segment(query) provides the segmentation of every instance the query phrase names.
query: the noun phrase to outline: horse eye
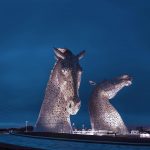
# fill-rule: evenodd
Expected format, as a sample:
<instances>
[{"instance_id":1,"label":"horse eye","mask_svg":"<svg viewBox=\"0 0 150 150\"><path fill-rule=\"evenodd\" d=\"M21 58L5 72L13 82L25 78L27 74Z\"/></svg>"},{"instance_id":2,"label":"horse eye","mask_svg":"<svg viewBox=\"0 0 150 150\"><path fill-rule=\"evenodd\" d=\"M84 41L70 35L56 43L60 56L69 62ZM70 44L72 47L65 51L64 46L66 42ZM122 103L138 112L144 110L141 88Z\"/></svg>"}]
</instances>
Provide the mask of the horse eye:
<instances>
[{"instance_id":1,"label":"horse eye","mask_svg":"<svg viewBox=\"0 0 150 150\"><path fill-rule=\"evenodd\" d=\"M63 69L61 70L63 74L66 74L67 72L67 70L65 69Z\"/></svg>"},{"instance_id":2,"label":"horse eye","mask_svg":"<svg viewBox=\"0 0 150 150\"><path fill-rule=\"evenodd\" d=\"M64 69L60 70L63 72L61 73L65 73L65 70Z\"/></svg>"}]
</instances>

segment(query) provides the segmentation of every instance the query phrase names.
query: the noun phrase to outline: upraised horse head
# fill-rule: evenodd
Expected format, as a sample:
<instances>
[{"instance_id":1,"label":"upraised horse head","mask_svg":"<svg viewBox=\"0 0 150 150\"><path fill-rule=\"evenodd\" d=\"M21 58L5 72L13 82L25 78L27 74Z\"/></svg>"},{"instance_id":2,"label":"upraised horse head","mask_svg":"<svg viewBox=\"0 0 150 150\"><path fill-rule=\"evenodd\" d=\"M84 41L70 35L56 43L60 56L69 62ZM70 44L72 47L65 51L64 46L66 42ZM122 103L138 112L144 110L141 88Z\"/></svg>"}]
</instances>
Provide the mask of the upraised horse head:
<instances>
[{"instance_id":1,"label":"upraised horse head","mask_svg":"<svg viewBox=\"0 0 150 150\"><path fill-rule=\"evenodd\" d=\"M96 82L90 81L89 81L91 85L96 85L96 90L100 95L101 97L102 95L103 99L107 99L108 100L113 98L122 88L126 86L130 86L132 83L132 77L131 77L128 75L122 75L122 76L115 78L111 80L105 80L102 82L98 84L94 83Z\"/></svg>"},{"instance_id":2,"label":"upraised horse head","mask_svg":"<svg viewBox=\"0 0 150 150\"><path fill-rule=\"evenodd\" d=\"M56 54L57 64L57 83L64 98L67 105L65 109L70 115L74 115L79 111L81 103L79 96L78 90L80 85L82 70L82 69L79 63L79 60L84 56L85 52L85 51L80 52L78 55L74 55L69 49L58 48L54 48L55 56Z\"/></svg>"}]
</instances>

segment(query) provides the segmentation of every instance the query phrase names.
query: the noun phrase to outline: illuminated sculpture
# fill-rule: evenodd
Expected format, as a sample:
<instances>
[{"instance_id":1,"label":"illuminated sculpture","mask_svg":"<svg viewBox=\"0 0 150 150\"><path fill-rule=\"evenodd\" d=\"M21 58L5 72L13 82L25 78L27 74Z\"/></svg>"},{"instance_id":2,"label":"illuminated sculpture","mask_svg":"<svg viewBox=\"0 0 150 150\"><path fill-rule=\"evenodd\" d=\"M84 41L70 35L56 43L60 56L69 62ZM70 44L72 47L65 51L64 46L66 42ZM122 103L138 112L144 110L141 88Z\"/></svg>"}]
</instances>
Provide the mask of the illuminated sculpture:
<instances>
[{"instance_id":1,"label":"illuminated sculpture","mask_svg":"<svg viewBox=\"0 0 150 150\"><path fill-rule=\"evenodd\" d=\"M70 50L61 48L54 48L55 55L57 60L55 65L51 73L51 75L46 88L45 97L43 102L41 108L38 119L36 123L34 131L43 132L57 132L72 133L72 129L70 121L70 115L74 115L79 111L81 103L79 97L78 91L80 84L81 79L82 69L79 63L79 60L84 56L85 52L86 51L83 51L77 55L75 56Z\"/></svg>"},{"instance_id":2,"label":"illuminated sculpture","mask_svg":"<svg viewBox=\"0 0 150 150\"><path fill-rule=\"evenodd\" d=\"M91 126L93 130L105 130L112 131L116 133L119 133L124 134L128 133L128 130L125 125L120 115L117 111L112 105L109 101L110 99L114 98L114 97L123 87L128 86L132 84L132 80L128 75L124 75L122 76L110 81L104 81L99 84L97 84L97 86L95 82L91 81L90 82L92 85L96 85L93 92L91 98L90 97L89 108L90 116Z\"/></svg>"}]
</instances>

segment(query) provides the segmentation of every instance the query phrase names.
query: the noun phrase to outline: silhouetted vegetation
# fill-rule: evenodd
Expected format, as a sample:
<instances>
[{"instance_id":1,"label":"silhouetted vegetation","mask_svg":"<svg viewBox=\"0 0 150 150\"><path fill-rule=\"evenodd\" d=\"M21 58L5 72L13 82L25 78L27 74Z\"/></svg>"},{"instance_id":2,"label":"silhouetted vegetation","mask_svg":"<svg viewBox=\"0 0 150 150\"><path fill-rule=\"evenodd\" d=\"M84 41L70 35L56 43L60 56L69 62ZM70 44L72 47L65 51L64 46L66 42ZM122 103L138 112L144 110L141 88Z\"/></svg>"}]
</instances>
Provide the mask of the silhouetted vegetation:
<instances>
[{"instance_id":1,"label":"silhouetted vegetation","mask_svg":"<svg viewBox=\"0 0 150 150\"><path fill-rule=\"evenodd\" d=\"M0 133L9 132L25 132L26 130L32 132L33 130L33 126L26 126L28 127L15 128L2 128L0 129Z\"/></svg>"}]
</instances>

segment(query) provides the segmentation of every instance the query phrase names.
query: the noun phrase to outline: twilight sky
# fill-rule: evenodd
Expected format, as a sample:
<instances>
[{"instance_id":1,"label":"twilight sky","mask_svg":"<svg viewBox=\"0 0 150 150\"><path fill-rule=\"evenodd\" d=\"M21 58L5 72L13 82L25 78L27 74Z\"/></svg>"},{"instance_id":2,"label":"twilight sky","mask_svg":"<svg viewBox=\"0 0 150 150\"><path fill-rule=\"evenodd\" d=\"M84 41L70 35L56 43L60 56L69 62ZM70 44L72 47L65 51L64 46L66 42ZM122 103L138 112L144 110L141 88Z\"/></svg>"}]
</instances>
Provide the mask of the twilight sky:
<instances>
[{"instance_id":1,"label":"twilight sky","mask_svg":"<svg viewBox=\"0 0 150 150\"><path fill-rule=\"evenodd\" d=\"M133 85L122 90L111 102L117 109L127 124L146 124L150 125L150 93L149 89L150 79L150 0L126 0L122 1L118 0L69 0L0 0L0 115L1 121L0 125L7 123L10 125L19 124L24 124L25 120L29 120L32 125L36 121L44 95L45 88L49 77L50 72L55 62L54 55L52 47L67 47L71 49L73 53L77 54L82 50L86 50L86 56L82 59L80 63L84 70L80 90L80 96L82 103L81 109L77 115L72 117L72 121L81 126L84 123L89 125L88 106L88 100L93 88L89 85L88 81L93 80L99 82L105 79L109 79L124 74L130 74L133 78Z\"/></svg>"}]
</instances>

